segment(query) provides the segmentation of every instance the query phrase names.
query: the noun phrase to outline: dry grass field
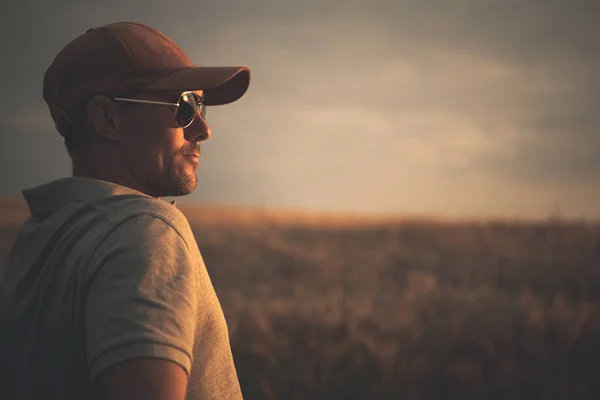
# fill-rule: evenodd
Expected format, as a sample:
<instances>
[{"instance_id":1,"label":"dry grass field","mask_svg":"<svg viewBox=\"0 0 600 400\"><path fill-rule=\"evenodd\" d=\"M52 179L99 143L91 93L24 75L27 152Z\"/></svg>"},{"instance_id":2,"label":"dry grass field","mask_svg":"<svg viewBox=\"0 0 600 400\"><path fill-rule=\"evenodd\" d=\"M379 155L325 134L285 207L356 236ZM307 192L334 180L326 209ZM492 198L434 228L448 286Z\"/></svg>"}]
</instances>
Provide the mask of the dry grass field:
<instances>
[{"instance_id":1,"label":"dry grass field","mask_svg":"<svg viewBox=\"0 0 600 400\"><path fill-rule=\"evenodd\" d=\"M245 399L261 399L600 399L600 318L600 224L582 221L453 221L409 219L392 221L225 209L181 205L191 223L229 323L234 354ZM0 230L0 257L6 257L18 223L27 215L22 203L11 198L0 201L3 218Z\"/></svg>"}]
</instances>

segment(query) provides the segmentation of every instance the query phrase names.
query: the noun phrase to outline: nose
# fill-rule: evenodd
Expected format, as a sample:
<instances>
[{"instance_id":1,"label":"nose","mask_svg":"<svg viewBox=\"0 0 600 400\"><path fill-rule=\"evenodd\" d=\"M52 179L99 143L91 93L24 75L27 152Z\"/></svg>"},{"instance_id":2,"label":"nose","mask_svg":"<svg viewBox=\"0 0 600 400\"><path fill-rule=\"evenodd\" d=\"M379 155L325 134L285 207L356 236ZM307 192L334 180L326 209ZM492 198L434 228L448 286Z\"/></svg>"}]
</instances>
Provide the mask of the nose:
<instances>
[{"instance_id":1,"label":"nose","mask_svg":"<svg viewBox=\"0 0 600 400\"><path fill-rule=\"evenodd\" d=\"M197 115L192 124L184 129L185 136L188 141L195 142L200 142L206 140L210 137L212 133L210 128L206 121L199 115Z\"/></svg>"}]
</instances>

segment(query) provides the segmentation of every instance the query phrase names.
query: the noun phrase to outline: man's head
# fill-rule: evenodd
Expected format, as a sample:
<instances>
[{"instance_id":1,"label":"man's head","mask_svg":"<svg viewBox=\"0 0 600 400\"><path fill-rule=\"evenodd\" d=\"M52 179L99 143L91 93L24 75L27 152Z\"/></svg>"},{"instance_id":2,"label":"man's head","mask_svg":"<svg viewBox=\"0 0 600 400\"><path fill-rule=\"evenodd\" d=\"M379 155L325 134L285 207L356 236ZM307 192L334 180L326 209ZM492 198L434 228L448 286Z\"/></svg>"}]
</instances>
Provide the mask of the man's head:
<instances>
[{"instance_id":1,"label":"man's head","mask_svg":"<svg viewBox=\"0 0 600 400\"><path fill-rule=\"evenodd\" d=\"M138 23L122 22L91 29L68 44L61 50L45 74L43 93L58 132L65 138L65 143L75 166L85 175L126 185L156 197L185 195L195 189L200 142L210 137L211 132L203 116L204 106L228 104L242 97L249 85L250 73L248 67L196 67L179 47L163 34L152 28Z\"/></svg>"}]
</instances>

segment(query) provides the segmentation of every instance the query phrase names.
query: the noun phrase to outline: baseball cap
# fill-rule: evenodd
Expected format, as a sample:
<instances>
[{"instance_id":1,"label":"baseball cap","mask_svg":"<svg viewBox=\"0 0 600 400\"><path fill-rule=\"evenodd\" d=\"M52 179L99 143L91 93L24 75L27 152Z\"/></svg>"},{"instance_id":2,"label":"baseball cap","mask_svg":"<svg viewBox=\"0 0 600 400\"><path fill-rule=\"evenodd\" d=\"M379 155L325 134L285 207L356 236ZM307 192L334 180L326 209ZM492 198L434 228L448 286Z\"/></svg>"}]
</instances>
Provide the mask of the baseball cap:
<instances>
[{"instance_id":1,"label":"baseball cap","mask_svg":"<svg viewBox=\"0 0 600 400\"><path fill-rule=\"evenodd\" d=\"M100 94L115 96L126 95L141 90L162 90L171 91L204 90L205 105L222 105L231 103L242 97L249 87L250 79L250 69L245 66L195 66L182 49L163 33L152 27L139 23L126 21L113 23L90 29L70 42L60 51L44 74L43 89L43 97L47 104L58 131L63 135L65 124L73 125L84 120L86 103L92 96Z\"/></svg>"}]
</instances>

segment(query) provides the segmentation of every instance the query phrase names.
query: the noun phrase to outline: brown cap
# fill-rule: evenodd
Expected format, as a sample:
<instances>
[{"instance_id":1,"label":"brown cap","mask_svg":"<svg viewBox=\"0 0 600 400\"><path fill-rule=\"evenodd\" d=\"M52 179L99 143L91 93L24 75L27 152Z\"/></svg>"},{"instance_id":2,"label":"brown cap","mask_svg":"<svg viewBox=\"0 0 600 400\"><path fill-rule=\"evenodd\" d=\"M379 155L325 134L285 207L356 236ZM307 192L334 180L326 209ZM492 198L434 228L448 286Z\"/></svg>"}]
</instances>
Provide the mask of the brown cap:
<instances>
[{"instance_id":1,"label":"brown cap","mask_svg":"<svg viewBox=\"0 0 600 400\"><path fill-rule=\"evenodd\" d=\"M44 75L43 95L58 130L62 134L67 129L61 129L65 124L72 125L83 120L87 101L94 95L101 94L117 96L129 94L141 89L178 91L193 90L205 90L206 105L221 105L234 102L244 95L248 88L250 80L250 71L248 67L241 66L213 67L198 67L193 64L183 50L170 39L154 28L134 22L118 22L90 29L66 45L58 54Z\"/></svg>"}]
</instances>

